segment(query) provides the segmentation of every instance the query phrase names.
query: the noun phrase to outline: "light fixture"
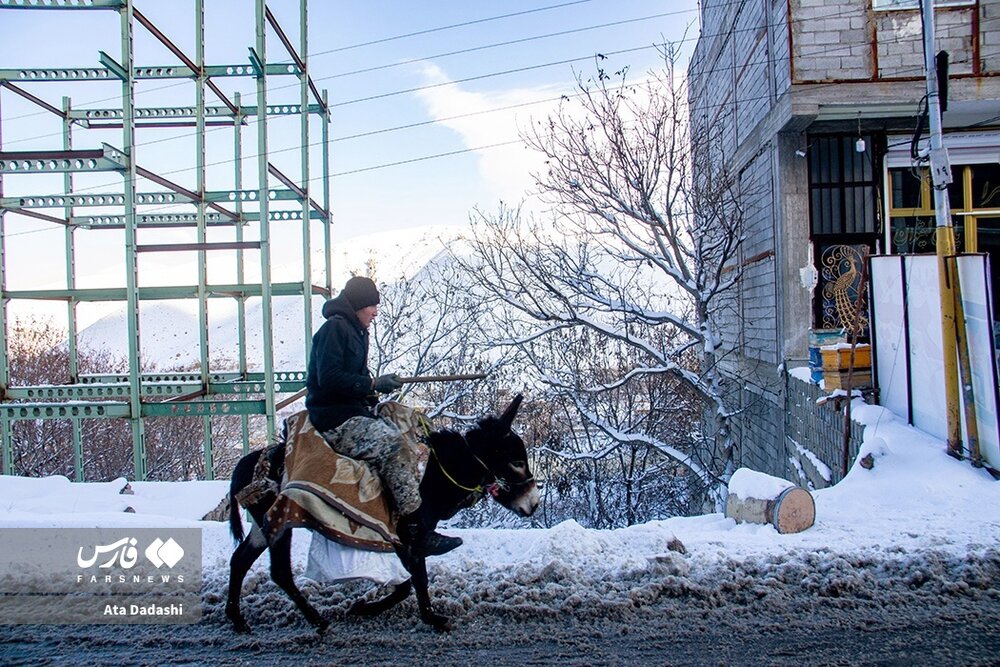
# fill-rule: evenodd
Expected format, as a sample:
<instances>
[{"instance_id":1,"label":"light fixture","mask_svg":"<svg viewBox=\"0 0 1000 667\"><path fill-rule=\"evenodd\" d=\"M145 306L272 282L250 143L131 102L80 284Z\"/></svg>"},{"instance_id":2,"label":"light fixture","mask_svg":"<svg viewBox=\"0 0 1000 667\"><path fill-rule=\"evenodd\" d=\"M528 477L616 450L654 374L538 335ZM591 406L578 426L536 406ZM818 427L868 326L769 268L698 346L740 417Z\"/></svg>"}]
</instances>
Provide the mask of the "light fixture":
<instances>
[{"instance_id":1,"label":"light fixture","mask_svg":"<svg viewBox=\"0 0 1000 667\"><path fill-rule=\"evenodd\" d=\"M795 155L801 158L805 158L806 154L805 150L801 149L797 149L795 152Z\"/></svg>"},{"instance_id":2,"label":"light fixture","mask_svg":"<svg viewBox=\"0 0 1000 667\"><path fill-rule=\"evenodd\" d=\"M864 153L866 148L866 143L862 137L861 130L861 112L859 111L857 116L858 126L858 138L855 143L855 151L858 153Z\"/></svg>"}]
</instances>

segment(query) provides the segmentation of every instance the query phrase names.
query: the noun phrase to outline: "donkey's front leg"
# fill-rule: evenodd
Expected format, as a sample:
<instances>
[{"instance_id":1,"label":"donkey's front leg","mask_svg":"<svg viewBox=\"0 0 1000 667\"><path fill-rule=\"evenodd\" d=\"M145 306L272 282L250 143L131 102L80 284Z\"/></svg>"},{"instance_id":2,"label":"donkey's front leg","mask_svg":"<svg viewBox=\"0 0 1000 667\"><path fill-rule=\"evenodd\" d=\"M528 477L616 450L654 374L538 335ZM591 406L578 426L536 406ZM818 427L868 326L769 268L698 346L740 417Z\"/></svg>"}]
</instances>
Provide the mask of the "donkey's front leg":
<instances>
[{"instance_id":1,"label":"donkey's front leg","mask_svg":"<svg viewBox=\"0 0 1000 667\"><path fill-rule=\"evenodd\" d=\"M453 627L449 617L433 613L428 586L428 578L425 558L408 555L402 559L405 567L410 572L417 599L420 616L423 621L439 632L450 631Z\"/></svg>"}]
</instances>

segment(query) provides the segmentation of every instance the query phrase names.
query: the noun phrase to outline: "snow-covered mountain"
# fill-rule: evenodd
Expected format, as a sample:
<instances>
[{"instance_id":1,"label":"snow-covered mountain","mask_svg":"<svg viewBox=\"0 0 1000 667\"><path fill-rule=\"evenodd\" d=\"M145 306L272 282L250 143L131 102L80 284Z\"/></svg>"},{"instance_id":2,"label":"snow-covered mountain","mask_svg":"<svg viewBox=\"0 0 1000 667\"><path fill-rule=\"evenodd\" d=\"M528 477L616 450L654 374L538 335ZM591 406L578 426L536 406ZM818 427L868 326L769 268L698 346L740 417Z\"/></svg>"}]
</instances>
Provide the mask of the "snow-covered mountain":
<instances>
[{"instance_id":1,"label":"snow-covered mountain","mask_svg":"<svg viewBox=\"0 0 1000 667\"><path fill-rule=\"evenodd\" d=\"M464 229L450 226L432 226L362 236L337 243L332 254L333 282L335 290L354 274L373 275L379 283L390 283L417 275L421 270L455 244ZM179 301L148 301L140 304L140 356L145 364L153 363L159 371L189 367L199 360L199 324L197 300ZM305 328L302 297L274 297L272 319L274 366L276 370L305 370L305 341L313 334ZM213 365L213 370L235 367L239 346L238 313L235 300L209 299L208 312L208 330L210 357L220 363ZM106 352L121 358L128 357L128 342L125 305L79 332L80 348ZM262 335L263 324L261 299L249 299L246 309L247 356L252 371L263 367ZM322 322L321 311L325 297L312 296L313 331ZM275 276L292 275L301 268L285 265L275 267ZM313 254L313 267L323 267L323 250L319 249ZM313 283L320 282L318 272Z\"/></svg>"}]
</instances>

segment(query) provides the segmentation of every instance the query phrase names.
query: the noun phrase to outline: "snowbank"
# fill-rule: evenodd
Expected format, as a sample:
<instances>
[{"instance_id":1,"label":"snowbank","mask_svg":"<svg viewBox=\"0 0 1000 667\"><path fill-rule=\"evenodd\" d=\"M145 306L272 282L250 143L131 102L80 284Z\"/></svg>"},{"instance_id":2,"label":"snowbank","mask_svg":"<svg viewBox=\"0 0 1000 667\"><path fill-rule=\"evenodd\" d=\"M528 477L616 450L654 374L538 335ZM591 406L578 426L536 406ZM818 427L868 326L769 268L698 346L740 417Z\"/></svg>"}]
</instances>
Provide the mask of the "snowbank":
<instances>
[{"instance_id":1,"label":"snowbank","mask_svg":"<svg viewBox=\"0 0 1000 667\"><path fill-rule=\"evenodd\" d=\"M570 520L548 529L445 529L464 538L464 547L431 562L431 574L460 597L463 585L495 592L520 581L519 595L528 595L541 582L593 582L663 575L668 572L695 580L739 563L743 568L778 563L800 567L825 553L824 558L894 562L911 557L963 558L1000 549L1000 486L985 472L948 457L942 442L906 425L882 409L857 402L853 414L868 425L860 458L870 455L874 465L870 470L857 464L837 486L815 492L817 524L800 534L780 535L770 526L738 523L719 514L675 518L614 530L589 530ZM130 483L135 495L120 495L124 481L79 485L59 477L33 479L0 476L0 526L201 526L206 583L223 586L233 545L225 523L199 520L225 496L227 482ZM304 570L309 543L308 536L297 531L292 552L298 573ZM677 553L668 545L675 536L682 542L687 554ZM263 577L267 561L266 556L254 568Z\"/></svg>"}]
</instances>

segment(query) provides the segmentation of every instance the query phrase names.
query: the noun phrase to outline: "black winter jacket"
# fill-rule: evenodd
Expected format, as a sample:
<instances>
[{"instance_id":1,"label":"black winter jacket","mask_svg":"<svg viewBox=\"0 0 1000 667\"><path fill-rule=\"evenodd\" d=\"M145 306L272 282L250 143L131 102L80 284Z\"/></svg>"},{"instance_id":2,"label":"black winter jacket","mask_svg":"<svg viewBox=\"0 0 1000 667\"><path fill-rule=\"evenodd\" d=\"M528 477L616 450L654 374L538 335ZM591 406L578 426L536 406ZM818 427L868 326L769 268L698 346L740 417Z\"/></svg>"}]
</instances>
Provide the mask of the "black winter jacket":
<instances>
[{"instance_id":1,"label":"black winter jacket","mask_svg":"<svg viewBox=\"0 0 1000 667\"><path fill-rule=\"evenodd\" d=\"M332 430L353 416L375 417L370 408L376 403L372 387L372 376L368 368L369 335L358 319L353 308L342 294L324 303L323 314L327 319L313 337L307 380L306 407L313 426L320 432Z\"/></svg>"}]
</instances>

